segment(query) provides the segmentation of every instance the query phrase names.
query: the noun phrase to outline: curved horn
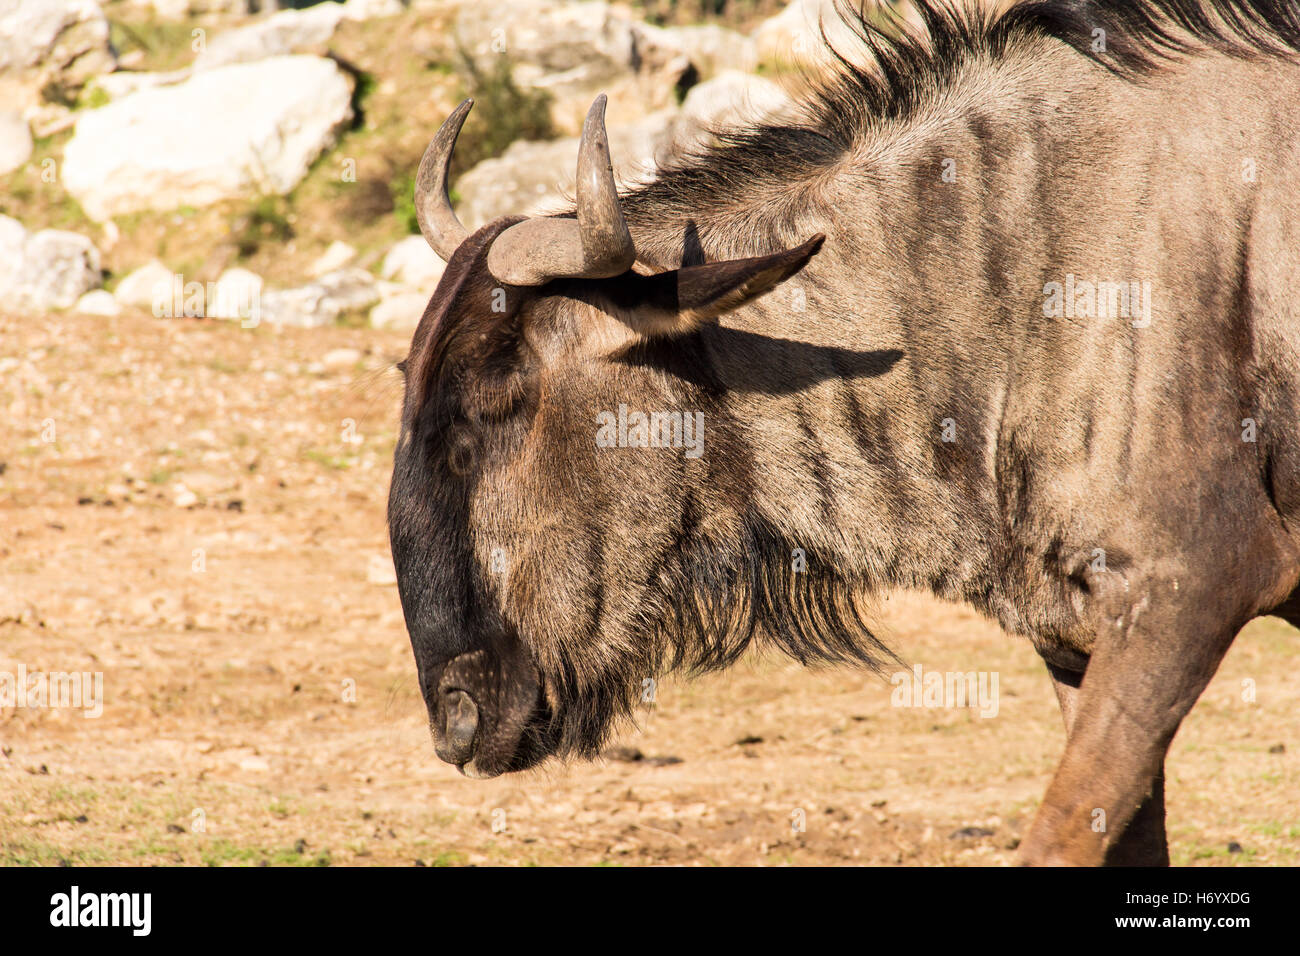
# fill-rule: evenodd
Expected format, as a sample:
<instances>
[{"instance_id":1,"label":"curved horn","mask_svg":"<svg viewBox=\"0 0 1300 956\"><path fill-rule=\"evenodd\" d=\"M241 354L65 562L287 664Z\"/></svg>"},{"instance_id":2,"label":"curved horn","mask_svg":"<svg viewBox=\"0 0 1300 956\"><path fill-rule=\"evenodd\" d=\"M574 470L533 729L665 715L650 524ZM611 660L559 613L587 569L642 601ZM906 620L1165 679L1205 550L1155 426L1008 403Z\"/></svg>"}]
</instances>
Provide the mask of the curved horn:
<instances>
[{"instance_id":1,"label":"curved horn","mask_svg":"<svg viewBox=\"0 0 1300 956\"><path fill-rule=\"evenodd\" d=\"M489 272L502 282L518 286L537 286L555 278L604 278L622 274L631 267L636 257L635 246L621 211L613 172L604 120L607 97L603 93L597 97L586 116L579 150L576 192L577 219L544 217L527 220L505 230L492 244L487 261Z\"/></svg>"},{"instance_id":2,"label":"curved horn","mask_svg":"<svg viewBox=\"0 0 1300 956\"><path fill-rule=\"evenodd\" d=\"M463 101L442 125L426 149L418 169L415 186L415 204L418 223L421 232L435 252L445 261L449 261L454 251L468 235L466 228L461 224L452 208L447 189L448 171L455 144L466 117L474 103L472 98Z\"/></svg>"}]
</instances>

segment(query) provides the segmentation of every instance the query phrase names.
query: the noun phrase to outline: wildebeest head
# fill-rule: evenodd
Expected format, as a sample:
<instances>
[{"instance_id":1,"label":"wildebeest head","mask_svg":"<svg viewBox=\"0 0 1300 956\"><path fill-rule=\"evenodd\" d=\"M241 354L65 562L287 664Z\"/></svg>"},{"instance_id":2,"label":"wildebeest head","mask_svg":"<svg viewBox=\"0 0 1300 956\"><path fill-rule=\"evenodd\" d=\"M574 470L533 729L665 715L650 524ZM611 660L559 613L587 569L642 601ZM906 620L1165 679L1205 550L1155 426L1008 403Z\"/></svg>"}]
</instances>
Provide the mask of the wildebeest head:
<instances>
[{"instance_id":1,"label":"wildebeest head","mask_svg":"<svg viewBox=\"0 0 1300 956\"><path fill-rule=\"evenodd\" d=\"M672 438L678 424L699 440L696 414L711 401L709 377L679 340L793 275L817 252L823 237L768 256L695 265L654 273L641 265L620 205L609 158L602 95L588 113L579 150L575 216L501 219L469 235L451 209L446 190L447 164L471 100L459 106L431 142L418 171L416 203L422 232L448 265L402 363L406 384L389 504L389 526L399 588L437 753L472 776L490 776L531 766L552 753L592 754L613 718L628 711L664 663L667 621L682 623L685 594L702 560L719 571L709 599L725 604L736 555L694 556L694 570L684 565L687 540L717 542L722 551L739 539L744 494L728 483L720 457L681 448L606 449L598 446L598 415L614 419L620 407L667 412ZM693 616L702 623L717 616L714 609ZM731 652L717 644L714 658Z\"/></svg>"}]
</instances>

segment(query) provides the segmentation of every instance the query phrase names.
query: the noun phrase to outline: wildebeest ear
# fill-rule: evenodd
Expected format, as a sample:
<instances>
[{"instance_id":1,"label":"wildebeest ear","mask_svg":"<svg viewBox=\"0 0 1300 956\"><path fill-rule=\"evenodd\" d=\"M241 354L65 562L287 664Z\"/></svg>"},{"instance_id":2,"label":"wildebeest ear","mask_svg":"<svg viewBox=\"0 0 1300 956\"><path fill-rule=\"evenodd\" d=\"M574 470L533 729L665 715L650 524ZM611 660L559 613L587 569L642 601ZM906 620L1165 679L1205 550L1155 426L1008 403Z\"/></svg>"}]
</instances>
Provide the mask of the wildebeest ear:
<instances>
[{"instance_id":1,"label":"wildebeest ear","mask_svg":"<svg viewBox=\"0 0 1300 956\"><path fill-rule=\"evenodd\" d=\"M648 276L631 275L608 281L615 290L611 295L623 321L644 337L659 337L681 335L717 320L719 316L760 296L800 271L822 246L826 236L818 234L797 247L764 256L723 261L692 266Z\"/></svg>"}]
</instances>

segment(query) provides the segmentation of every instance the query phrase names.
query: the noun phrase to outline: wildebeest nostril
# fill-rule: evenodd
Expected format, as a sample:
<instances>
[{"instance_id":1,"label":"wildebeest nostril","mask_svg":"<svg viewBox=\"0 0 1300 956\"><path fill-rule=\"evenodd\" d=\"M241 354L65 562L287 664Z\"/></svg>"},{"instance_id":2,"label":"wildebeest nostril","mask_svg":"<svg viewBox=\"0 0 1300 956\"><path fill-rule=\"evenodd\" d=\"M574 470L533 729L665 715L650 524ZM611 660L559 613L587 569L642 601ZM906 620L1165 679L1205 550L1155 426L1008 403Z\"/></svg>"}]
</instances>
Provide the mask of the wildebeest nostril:
<instances>
[{"instance_id":1,"label":"wildebeest nostril","mask_svg":"<svg viewBox=\"0 0 1300 956\"><path fill-rule=\"evenodd\" d=\"M447 693L442 702L442 731L434 749L441 760L458 765L468 762L474 754L474 740L478 725L478 709L472 697L464 691L456 690Z\"/></svg>"}]
</instances>

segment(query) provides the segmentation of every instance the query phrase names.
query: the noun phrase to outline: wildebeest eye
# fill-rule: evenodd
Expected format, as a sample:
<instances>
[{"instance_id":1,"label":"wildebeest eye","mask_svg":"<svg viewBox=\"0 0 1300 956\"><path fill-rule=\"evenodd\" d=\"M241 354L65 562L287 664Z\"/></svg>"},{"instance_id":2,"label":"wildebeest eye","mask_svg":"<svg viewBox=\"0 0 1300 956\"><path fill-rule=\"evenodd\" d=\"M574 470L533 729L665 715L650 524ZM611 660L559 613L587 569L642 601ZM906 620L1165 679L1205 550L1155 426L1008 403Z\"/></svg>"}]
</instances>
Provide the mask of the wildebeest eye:
<instances>
[{"instance_id":1,"label":"wildebeest eye","mask_svg":"<svg viewBox=\"0 0 1300 956\"><path fill-rule=\"evenodd\" d=\"M522 410L534 394L535 380L524 370L502 369L479 373L462 381L461 392L462 406L471 417L488 421L503 421Z\"/></svg>"}]
</instances>

